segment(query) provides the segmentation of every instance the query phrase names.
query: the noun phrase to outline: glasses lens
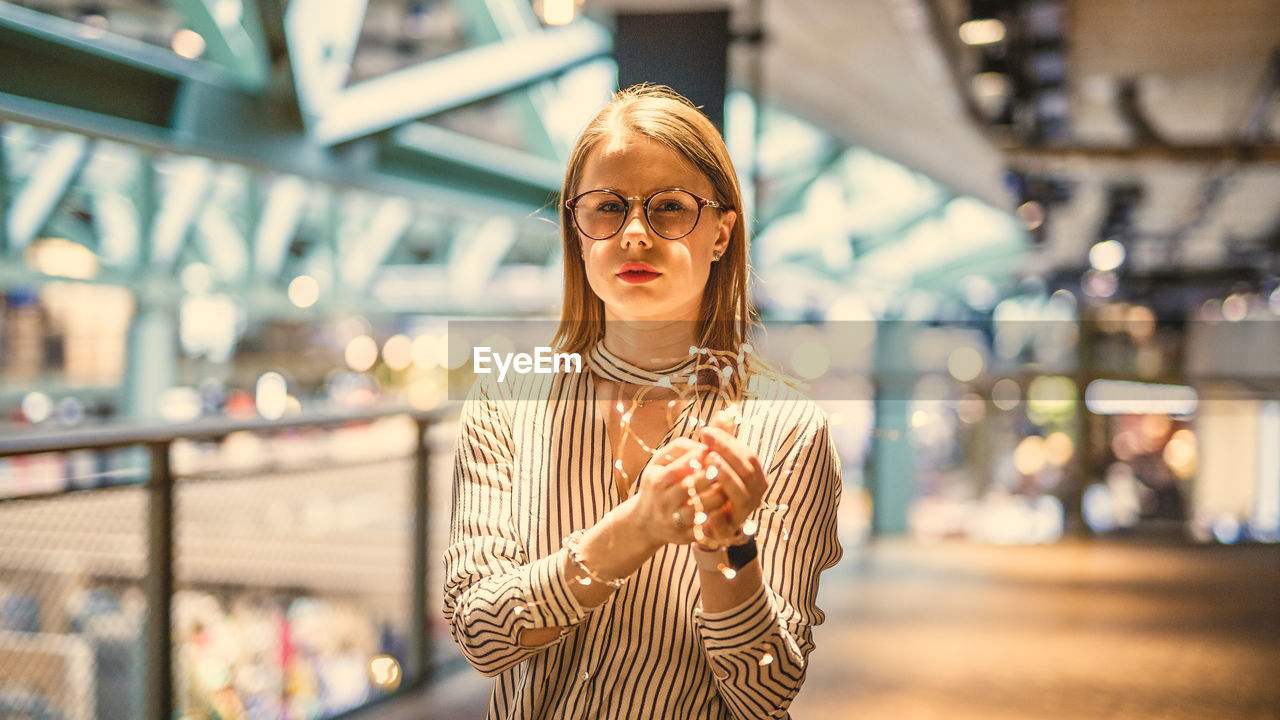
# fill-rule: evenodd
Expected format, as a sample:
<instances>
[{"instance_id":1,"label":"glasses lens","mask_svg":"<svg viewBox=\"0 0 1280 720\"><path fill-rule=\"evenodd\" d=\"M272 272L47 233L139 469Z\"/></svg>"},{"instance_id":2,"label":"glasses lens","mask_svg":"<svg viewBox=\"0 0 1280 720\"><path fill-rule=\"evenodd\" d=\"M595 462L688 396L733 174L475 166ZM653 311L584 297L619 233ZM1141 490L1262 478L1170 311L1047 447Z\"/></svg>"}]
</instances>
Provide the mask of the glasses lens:
<instances>
[{"instance_id":1,"label":"glasses lens","mask_svg":"<svg viewBox=\"0 0 1280 720\"><path fill-rule=\"evenodd\" d=\"M574 217L580 231L585 235L593 239L604 239L612 236L621 228L627 213L627 204L621 197L609 191L593 191L580 196L575 203Z\"/></svg>"},{"instance_id":2,"label":"glasses lens","mask_svg":"<svg viewBox=\"0 0 1280 720\"><path fill-rule=\"evenodd\" d=\"M651 227L658 234L666 238L676 239L691 233L699 219L699 206L694 196L687 192L679 190L669 190L657 194L647 203L647 216Z\"/></svg>"}]
</instances>

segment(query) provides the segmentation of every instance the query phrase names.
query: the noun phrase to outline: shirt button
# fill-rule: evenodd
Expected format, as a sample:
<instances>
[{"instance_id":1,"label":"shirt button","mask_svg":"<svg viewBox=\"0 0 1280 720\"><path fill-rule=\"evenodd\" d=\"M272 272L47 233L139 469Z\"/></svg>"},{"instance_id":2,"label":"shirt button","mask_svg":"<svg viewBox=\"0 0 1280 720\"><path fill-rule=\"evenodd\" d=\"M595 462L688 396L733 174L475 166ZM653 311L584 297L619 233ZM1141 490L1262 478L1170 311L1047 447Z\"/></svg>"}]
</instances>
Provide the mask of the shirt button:
<instances>
[{"instance_id":1,"label":"shirt button","mask_svg":"<svg viewBox=\"0 0 1280 720\"><path fill-rule=\"evenodd\" d=\"M590 678L590 673L586 671L582 671L579 676L580 680L584 682L588 681Z\"/></svg>"}]
</instances>

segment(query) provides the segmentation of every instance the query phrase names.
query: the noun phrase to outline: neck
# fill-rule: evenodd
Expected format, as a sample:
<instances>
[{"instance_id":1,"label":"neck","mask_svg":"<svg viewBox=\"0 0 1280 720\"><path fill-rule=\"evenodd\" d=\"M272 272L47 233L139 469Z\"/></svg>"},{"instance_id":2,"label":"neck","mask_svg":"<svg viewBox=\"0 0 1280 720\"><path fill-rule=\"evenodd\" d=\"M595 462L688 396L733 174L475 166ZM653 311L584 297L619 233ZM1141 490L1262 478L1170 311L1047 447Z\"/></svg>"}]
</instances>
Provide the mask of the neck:
<instances>
[{"instance_id":1,"label":"neck","mask_svg":"<svg viewBox=\"0 0 1280 720\"><path fill-rule=\"evenodd\" d=\"M675 321L632 321L612 320L605 323L604 345L608 351L636 367L648 370L661 370L671 367L689 357L689 348L697 343L694 333L695 323L687 320Z\"/></svg>"}]
</instances>

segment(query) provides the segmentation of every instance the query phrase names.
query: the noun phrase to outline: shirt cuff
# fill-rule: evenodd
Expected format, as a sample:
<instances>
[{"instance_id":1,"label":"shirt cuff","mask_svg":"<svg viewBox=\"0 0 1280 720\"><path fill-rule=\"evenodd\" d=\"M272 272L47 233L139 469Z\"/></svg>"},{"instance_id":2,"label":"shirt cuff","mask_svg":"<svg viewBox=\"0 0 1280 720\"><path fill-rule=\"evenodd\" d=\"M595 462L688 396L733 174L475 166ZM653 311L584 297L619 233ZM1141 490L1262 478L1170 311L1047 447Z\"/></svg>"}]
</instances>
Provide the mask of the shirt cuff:
<instances>
[{"instance_id":1,"label":"shirt cuff","mask_svg":"<svg viewBox=\"0 0 1280 720\"><path fill-rule=\"evenodd\" d=\"M590 611L582 607L571 591L570 582L564 570L564 551L557 551L528 565L525 581L526 589L528 620L530 627L562 626L562 637L568 629L584 620Z\"/></svg>"},{"instance_id":2,"label":"shirt cuff","mask_svg":"<svg viewBox=\"0 0 1280 720\"><path fill-rule=\"evenodd\" d=\"M763 585L746 601L730 609L714 612L706 612L700 606L694 613L695 622L702 630L701 635L705 649L709 654L730 653L736 650L750 648L776 633L777 621L771 599Z\"/></svg>"}]
</instances>

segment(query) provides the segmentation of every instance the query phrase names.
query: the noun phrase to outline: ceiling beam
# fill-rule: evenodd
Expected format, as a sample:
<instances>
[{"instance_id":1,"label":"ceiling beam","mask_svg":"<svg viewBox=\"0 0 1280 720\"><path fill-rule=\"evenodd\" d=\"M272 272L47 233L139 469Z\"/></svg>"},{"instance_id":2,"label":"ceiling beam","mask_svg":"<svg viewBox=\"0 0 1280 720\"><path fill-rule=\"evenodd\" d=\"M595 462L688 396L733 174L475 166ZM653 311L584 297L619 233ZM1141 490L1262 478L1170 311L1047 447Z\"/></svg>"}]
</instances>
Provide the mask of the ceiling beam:
<instances>
[{"instance_id":1,"label":"ceiling beam","mask_svg":"<svg viewBox=\"0 0 1280 720\"><path fill-rule=\"evenodd\" d=\"M516 223L509 217L490 217L481 222L471 233L458 235L452 242L447 262L448 283L452 295L464 304L479 299L485 292L503 260L516 240Z\"/></svg>"},{"instance_id":2,"label":"ceiling beam","mask_svg":"<svg viewBox=\"0 0 1280 720\"><path fill-rule=\"evenodd\" d=\"M334 99L339 96L347 80L369 0L292 0L285 11L284 22L286 40L300 107L304 115L317 118Z\"/></svg>"},{"instance_id":3,"label":"ceiling beam","mask_svg":"<svg viewBox=\"0 0 1280 720\"><path fill-rule=\"evenodd\" d=\"M193 225L211 196L215 169L212 163L202 158L189 158L174 159L167 173L169 188L164 192L158 187L153 187L149 190L162 198L150 227L147 260L152 267L163 271L171 269L179 256Z\"/></svg>"},{"instance_id":4,"label":"ceiling beam","mask_svg":"<svg viewBox=\"0 0 1280 720\"><path fill-rule=\"evenodd\" d=\"M266 193L263 205L253 237L254 269L259 277L274 278L281 273L290 244L296 234L306 207L309 189L304 180L291 176L282 176L274 179Z\"/></svg>"},{"instance_id":5,"label":"ceiling beam","mask_svg":"<svg viewBox=\"0 0 1280 720\"><path fill-rule=\"evenodd\" d=\"M558 192L563 178L563 169L559 163L536 155L432 125L417 123L399 128L389 136L388 145L394 152L407 151L454 167L448 174L460 180L470 172L480 171L491 178L500 178L522 188L545 201L548 194Z\"/></svg>"},{"instance_id":6,"label":"ceiling beam","mask_svg":"<svg viewBox=\"0 0 1280 720\"><path fill-rule=\"evenodd\" d=\"M403 237L413 221L414 211L411 205L401 198L388 198L380 201L368 222L367 228L358 241L351 244L350 248L343 256L339 267L343 281L349 290L358 295L363 296L378 269L382 266Z\"/></svg>"},{"instance_id":7,"label":"ceiling beam","mask_svg":"<svg viewBox=\"0 0 1280 720\"><path fill-rule=\"evenodd\" d=\"M224 68L246 90L257 91L265 86L269 75L270 63L256 0L169 0L168 4L182 16L188 28L201 36L206 46L203 58Z\"/></svg>"},{"instance_id":8,"label":"ceiling beam","mask_svg":"<svg viewBox=\"0 0 1280 720\"><path fill-rule=\"evenodd\" d=\"M19 255L42 230L88 161L91 147L89 140L82 136L64 135L55 139L22 189L15 197L5 216L7 237L10 251Z\"/></svg>"},{"instance_id":9,"label":"ceiling beam","mask_svg":"<svg viewBox=\"0 0 1280 720\"><path fill-rule=\"evenodd\" d=\"M475 101L529 85L609 52L611 39L607 31L592 22L580 22L503 42L472 48L421 63L350 87L328 105L318 121L310 130L312 138L324 145L333 145L380 132Z\"/></svg>"}]
</instances>

